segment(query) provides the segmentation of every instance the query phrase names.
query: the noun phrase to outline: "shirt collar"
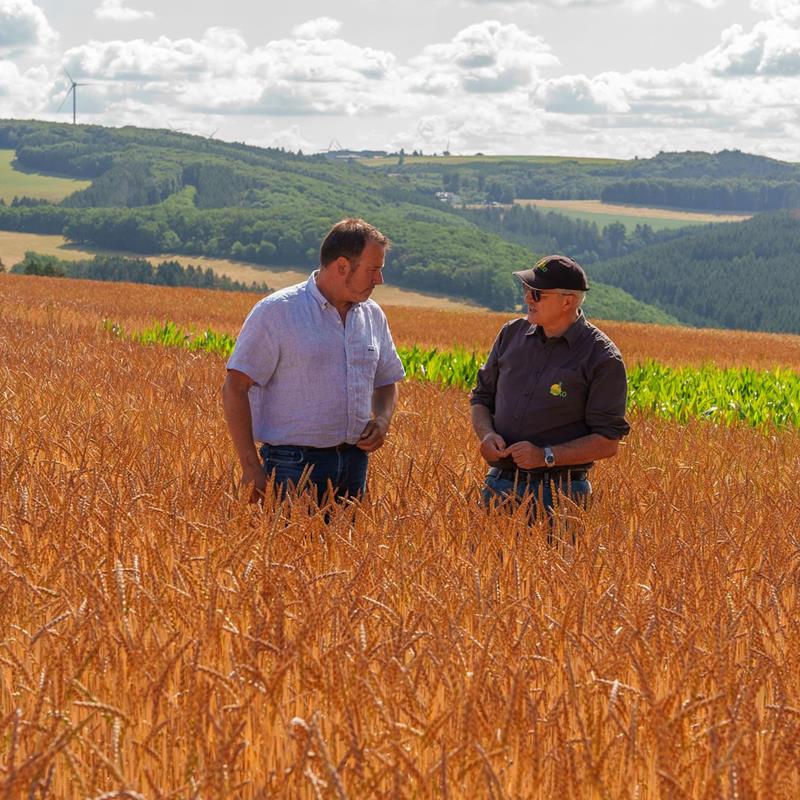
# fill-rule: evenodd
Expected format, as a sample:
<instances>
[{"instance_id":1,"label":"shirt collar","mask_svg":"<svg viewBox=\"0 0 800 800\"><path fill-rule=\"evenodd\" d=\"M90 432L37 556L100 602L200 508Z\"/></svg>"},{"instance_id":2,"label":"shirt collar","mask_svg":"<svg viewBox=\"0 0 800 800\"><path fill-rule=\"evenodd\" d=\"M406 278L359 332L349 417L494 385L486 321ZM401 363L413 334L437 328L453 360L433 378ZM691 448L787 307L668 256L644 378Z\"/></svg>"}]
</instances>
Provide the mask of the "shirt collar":
<instances>
[{"instance_id":1,"label":"shirt collar","mask_svg":"<svg viewBox=\"0 0 800 800\"><path fill-rule=\"evenodd\" d=\"M316 279L319 273L319 270L314 270L306 282L306 291L317 303L322 309L326 309L331 305L321 292L317 286Z\"/></svg>"},{"instance_id":2,"label":"shirt collar","mask_svg":"<svg viewBox=\"0 0 800 800\"><path fill-rule=\"evenodd\" d=\"M578 316L574 323L559 337L553 337L556 339L564 339L571 348L576 343L583 333L587 324L583 311L579 307L578 312ZM539 326L535 325L531 325L526 335L534 335L542 341L548 340L543 329Z\"/></svg>"},{"instance_id":3,"label":"shirt collar","mask_svg":"<svg viewBox=\"0 0 800 800\"><path fill-rule=\"evenodd\" d=\"M321 292L317 286L316 279L319 273L319 270L315 270L310 276L306 283L306 291L317 303L322 309L332 308L333 306L325 297ZM353 303L350 308L352 309L360 306L362 303Z\"/></svg>"}]
</instances>

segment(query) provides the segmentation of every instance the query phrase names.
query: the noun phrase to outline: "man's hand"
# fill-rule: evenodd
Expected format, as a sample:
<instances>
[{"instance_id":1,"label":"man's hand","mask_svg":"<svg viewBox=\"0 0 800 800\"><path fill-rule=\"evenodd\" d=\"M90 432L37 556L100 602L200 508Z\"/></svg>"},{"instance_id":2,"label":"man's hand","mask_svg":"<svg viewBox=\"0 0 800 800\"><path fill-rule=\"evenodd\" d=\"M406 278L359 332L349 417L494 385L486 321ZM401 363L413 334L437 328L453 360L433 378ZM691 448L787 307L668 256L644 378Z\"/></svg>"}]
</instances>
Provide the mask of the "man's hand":
<instances>
[{"instance_id":1,"label":"man's hand","mask_svg":"<svg viewBox=\"0 0 800 800\"><path fill-rule=\"evenodd\" d=\"M381 447L384 443L389 426L389 421L381 416L376 416L365 427L356 446L369 454Z\"/></svg>"},{"instance_id":2,"label":"man's hand","mask_svg":"<svg viewBox=\"0 0 800 800\"><path fill-rule=\"evenodd\" d=\"M503 437L495 432L490 432L482 438L480 446L480 452L485 461L489 463L498 461L504 456L506 445Z\"/></svg>"},{"instance_id":3,"label":"man's hand","mask_svg":"<svg viewBox=\"0 0 800 800\"><path fill-rule=\"evenodd\" d=\"M506 457L510 456L518 469L532 469L545 466L543 452L542 448L537 447L531 443L526 441L520 441L508 447L501 453L501 457Z\"/></svg>"},{"instance_id":4,"label":"man's hand","mask_svg":"<svg viewBox=\"0 0 800 800\"><path fill-rule=\"evenodd\" d=\"M264 498L266 487L267 477L262 467L260 466L248 466L243 469L242 480L243 487L250 487L248 502L255 503Z\"/></svg>"}]
</instances>

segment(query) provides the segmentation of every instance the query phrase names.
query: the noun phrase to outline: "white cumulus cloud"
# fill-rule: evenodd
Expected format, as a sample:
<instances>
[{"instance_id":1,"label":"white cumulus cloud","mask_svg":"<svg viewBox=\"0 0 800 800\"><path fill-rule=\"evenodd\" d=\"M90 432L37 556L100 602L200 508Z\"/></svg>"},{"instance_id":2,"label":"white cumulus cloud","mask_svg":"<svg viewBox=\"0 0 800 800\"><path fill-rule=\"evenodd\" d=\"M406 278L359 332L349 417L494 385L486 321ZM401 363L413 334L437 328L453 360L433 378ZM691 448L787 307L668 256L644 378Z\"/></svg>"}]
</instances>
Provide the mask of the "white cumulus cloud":
<instances>
[{"instance_id":1,"label":"white cumulus cloud","mask_svg":"<svg viewBox=\"0 0 800 800\"><path fill-rule=\"evenodd\" d=\"M800 22L800 2L797 0L752 0L751 5L754 10L765 14L773 18L795 23Z\"/></svg>"},{"instance_id":2,"label":"white cumulus cloud","mask_svg":"<svg viewBox=\"0 0 800 800\"><path fill-rule=\"evenodd\" d=\"M411 56L398 57L392 50L358 45L341 38L341 22L322 16L297 25L287 36L250 44L239 30L217 26L198 36L89 40L63 54L63 63L77 81L94 84L78 92L78 121L163 127L166 121L179 128L206 134L221 126L227 136L310 151L325 146L334 135L346 146L424 148L426 152L463 152L646 155L661 149L716 149L734 147L800 159L800 114L795 100L800 94L800 0L748 0L763 17L748 26L732 25L720 34L717 45L689 61L660 68L564 75L557 54L543 37L513 16L514 22L484 20L424 44ZM54 34L33 0L0 0L0 61L0 109L5 115L53 115L67 88L59 67L27 72L7 54L13 47L26 56ZM622 6L627 0L542 0L552 7ZM663 0L665 4L714 6L720 0Z\"/></svg>"},{"instance_id":3,"label":"white cumulus cloud","mask_svg":"<svg viewBox=\"0 0 800 800\"><path fill-rule=\"evenodd\" d=\"M30 0L0 0L0 52L14 56L28 52L35 53L39 51L43 52L57 40L58 36L50 25L44 12Z\"/></svg>"},{"instance_id":4,"label":"white cumulus cloud","mask_svg":"<svg viewBox=\"0 0 800 800\"><path fill-rule=\"evenodd\" d=\"M756 24L752 30L746 31L739 25L732 26L723 32L720 44L703 59L713 73L725 76L769 75L800 76L800 30L780 20L766 20Z\"/></svg>"},{"instance_id":5,"label":"white cumulus cloud","mask_svg":"<svg viewBox=\"0 0 800 800\"><path fill-rule=\"evenodd\" d=\"M124 4L125 0L103 0L100 6L95 9L94 14L97 19L114 21L119 22L128 22L155 18L154 12L149 10L138 10L126 7Z\"/></svg>"},{"instance_id":6,"label":"white cumulus cloud","mask_svg":"<svg viewBox=\"0 0 800 800\"><path fill-rule=\"evenodd\" d=\"M13 62L6 60L0 60L0 115L16 117L35 115L48 105L51 85L47 69L43 67L37 67L22 72Z\"/></svg>"},{"instance_id":7,"label":"white cumulus cloud","mask_svg":"<svg viewBox=\"0 0 800 800\"><path fill-rule=\"evenodd\" d=\"M529 88L542 67L554 66L559 62L542 38L530 34L513 23L505 24L491 20L472 25L460 31L450 42L430 45L409 62L409 85L413 91L441 96L459 90L471 93L501 93Z\"/></svg>"},{"instance_id":8,"label":"white cumulus cloud","mask_svg":"<svg viewBox=\"0 0 800 800\"><path fill-rule=\"evenodd\" d=\"M301 115L355 114L367 110L389 109L389 88L397 79L395 57L390 53L337 40L279 39L251 49L237 30L212 27L198 40L161 37L155 40L91 41L66 53L66 68L89 80L116 81L118 93L136 92L137 97L174 105L177 109L244 114Z\"/></svg>"},{"instance_id":9,"label":"white cumulus cloud","mask_svg":"<svg viewBox=\"0 0 800 800\"><path fill-rule=\"evenodd\" d=\"M322 16L305 22L296 26L292 30L292 34L299 39L330 39L335 37L341 29L343 23L330 17Z\"/></svg>"},{"instance_id":10,"label":"white cumulus cloud","mask_svg":"<svg viewBox=\"0 0 800 800\"><path fill-rule=\"evenodd\" d=\"M544 109L551 112L589 114L608 112L623 113L630 109L623 90L619 83L603 78L590 79L583 75L572 75L543 82L536 90L535 97Z\"/></svg>"}]
</instances>

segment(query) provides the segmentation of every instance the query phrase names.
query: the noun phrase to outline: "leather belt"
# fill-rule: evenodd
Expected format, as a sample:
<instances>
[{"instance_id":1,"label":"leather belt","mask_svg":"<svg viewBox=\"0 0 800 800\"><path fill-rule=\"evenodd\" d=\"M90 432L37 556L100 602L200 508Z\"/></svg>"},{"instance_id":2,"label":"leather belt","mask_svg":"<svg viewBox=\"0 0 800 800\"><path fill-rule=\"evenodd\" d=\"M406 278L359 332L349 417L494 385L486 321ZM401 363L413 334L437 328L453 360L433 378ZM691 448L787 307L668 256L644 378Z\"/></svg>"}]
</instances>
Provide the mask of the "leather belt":
<instances>
[{"instance_id":1,"label":"leather belt","mask_svg":"<svg viewBox=\"0 0 800 800\"><path fill-rule=\"evenodd\" d=\"M588 470L584 469L574 469L576 470L565 469L541 471L517 470L505 470L497 468L496 477L506 480L521 482L538 481L553 481L565 479L568 481L582 481L588 479Z\"/></svg>"},{"instance_id":2,"label":"leather belt","mask_svg":"<svg viewBox=\"0 0 800 800\"><path fill-rule=\"evenodd\" d=\"M342 452L356 447L356 445L345 442L328 447L298 446L297 447L304 450L314 452Z\"/></svg>"}]
</instances>

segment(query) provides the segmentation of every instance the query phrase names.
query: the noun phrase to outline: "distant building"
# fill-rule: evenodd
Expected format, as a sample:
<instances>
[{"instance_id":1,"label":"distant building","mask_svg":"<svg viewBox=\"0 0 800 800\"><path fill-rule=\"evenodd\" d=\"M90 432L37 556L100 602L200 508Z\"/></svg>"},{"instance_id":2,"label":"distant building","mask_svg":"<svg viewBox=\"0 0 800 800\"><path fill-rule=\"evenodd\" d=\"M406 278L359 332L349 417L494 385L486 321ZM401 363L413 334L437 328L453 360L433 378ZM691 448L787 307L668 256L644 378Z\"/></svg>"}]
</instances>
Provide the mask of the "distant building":
<instances>
[{"instance_id":1,"label":"distant building","mask_svg":"<svg viewBox=\"0 0 800 800\"><path fill-rule=\"evenodd\" d=\"M436 198L441 202L453 205L460 204L462 200L460 195L449 191L437 191L435 194Z\"/></svg>"}]
</instances>

